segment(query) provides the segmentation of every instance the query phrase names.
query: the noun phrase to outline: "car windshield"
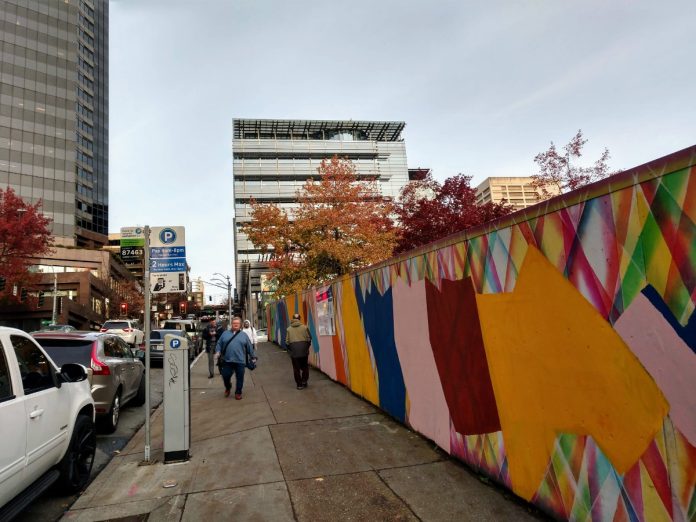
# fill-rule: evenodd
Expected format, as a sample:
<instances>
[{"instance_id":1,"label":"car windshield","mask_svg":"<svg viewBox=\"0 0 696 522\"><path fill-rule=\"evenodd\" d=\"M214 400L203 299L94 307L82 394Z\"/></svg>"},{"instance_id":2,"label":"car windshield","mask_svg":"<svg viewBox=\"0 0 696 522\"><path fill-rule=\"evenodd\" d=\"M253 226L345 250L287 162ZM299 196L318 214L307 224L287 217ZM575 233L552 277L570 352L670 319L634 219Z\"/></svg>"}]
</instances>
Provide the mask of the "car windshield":
<instances>
[{"instance_id":1,"label":"car windshield","mask_svg":"<svg viewBox=\"0 0 696 522\"><path fill-rule=\"evenodd\" d=\"M77 329L73 327L68 325L49 325L42 328L43 331L74 331Z\"/></svg>"},{"instance_id":2,"label":"car windshield","mask_svg":"<svg viewBox=\"0 0 696 522\"><path fill-rule=\"evenodd\" d=\"M81 339L64 339L36 338L36 340L44 349L55 363L59 367L67 363L78 363L88 367L90 366L93 341Z\"/></svg>"},{"instance_id":3,"label":"car windshield","mask_svg":"<svg viewBox=\"0 0 696 522\"><path fill-rule=\"evenodd\" d=\"M196 331L195 325L193 323L171 322L165 322L164 328L168 329L183 330L190 333Z\"/></svg>"},{"instance_id":4,"label":"car windshield","mask_svg":"<svg viewBox=\"0 0 696 522\"><path fill-rule=\"evenodd\" d=\"M103 326L104 329L124 329L129 328L129 326L128 322L124 321L111 321L109 322L105 322Z\"/></svg>"},{"instance_id":5,"label":"car windshield","mask_svg":"<svg viewBox=\"0 0 696 522\"><path fill-rule=\"evenodd\" d=\"M175 330L169 329L171 330L155 330L151 331L150 340L162 340L166 334L171 334L179 336L183 336L185 333L179 330Z\"/></svg>"}]
</instances>

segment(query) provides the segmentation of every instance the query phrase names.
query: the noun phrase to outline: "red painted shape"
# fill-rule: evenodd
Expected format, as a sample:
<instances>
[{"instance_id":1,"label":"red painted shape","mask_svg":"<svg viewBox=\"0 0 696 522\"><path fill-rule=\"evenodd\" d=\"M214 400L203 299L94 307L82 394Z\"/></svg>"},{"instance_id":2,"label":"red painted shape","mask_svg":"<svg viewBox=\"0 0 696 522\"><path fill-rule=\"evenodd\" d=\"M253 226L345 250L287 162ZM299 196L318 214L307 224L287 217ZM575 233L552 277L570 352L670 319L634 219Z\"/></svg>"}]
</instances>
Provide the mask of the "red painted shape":
<instances>
[{"instance_id":1,"label":"red painted shape","mask_svg":"<svg viewBox=\"0 0 696 522\"><path fill-rule=\"evenodd\" d=\"M426 280L426 293L428 316L429 336L442 386L454 427L461 435L482 434L500 431L500 423L485 353L476 302L475 292L471 278L455 281L441 280L441 291Z\"/></svg>"},{"instance_id":2,"label":"red painted shape","mask_svg":"<svg viewBox=\"0 0 696 522\"><path fill-rule=\"evenodd\" d=\"M340 341L337 334L331 337L335 363L336 373L336 377L339 382L347 386L348 386L345 370L345 365L343 355L341 350Z\"/></svg>"}]
</instances>

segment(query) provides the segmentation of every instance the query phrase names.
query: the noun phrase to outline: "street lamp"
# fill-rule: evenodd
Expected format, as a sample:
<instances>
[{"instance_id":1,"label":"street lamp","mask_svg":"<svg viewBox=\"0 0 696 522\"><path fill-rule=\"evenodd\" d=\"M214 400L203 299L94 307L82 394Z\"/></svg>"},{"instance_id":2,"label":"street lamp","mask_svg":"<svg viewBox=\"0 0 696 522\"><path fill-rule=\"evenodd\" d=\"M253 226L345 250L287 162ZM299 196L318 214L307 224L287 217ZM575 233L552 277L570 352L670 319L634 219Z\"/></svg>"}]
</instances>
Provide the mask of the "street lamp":
<instances>
[{"instance_id":1,"label":"street lamp","mask_svg":"<svg viewBox=\"0 0 696 522\"><path fill-rule=\"evenodd\" d=\"M231 326L232 314L232 288L231 279L229 275L224 275L216 272L212 275L219 276L220 279L213 279L213 282L208 283L221 288L226 288L228 293L228 320ZM226 280L227 281L220 280L222 279Z\"/></svg>"}]
</instances>

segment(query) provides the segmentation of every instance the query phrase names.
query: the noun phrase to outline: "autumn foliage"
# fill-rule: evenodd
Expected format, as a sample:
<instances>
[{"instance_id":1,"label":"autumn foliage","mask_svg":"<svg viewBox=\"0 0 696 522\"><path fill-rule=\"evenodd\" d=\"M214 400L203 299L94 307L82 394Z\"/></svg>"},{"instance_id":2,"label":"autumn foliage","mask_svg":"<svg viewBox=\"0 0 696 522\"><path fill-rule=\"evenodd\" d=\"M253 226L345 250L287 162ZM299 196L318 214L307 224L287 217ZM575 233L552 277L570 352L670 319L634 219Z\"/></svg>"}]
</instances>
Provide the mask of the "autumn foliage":
<instances>
[{"instance_id":1,"label":"autumn foliage","mask_svg":"<svg viewBox=\"0 0 696 522\"><path fill-rule=\"evenodd\" d=\"M573 190L616 173L610 171L607 163L610 157L609 151L606 147L600 157L590 167L583 167L576 164L577 160L582 156L582 149L588 140L583 138L582 130L578 130L575 136L563 148L562 152L558 151L555 145L552 141L549 149L535 156L534 161L539 167L538 173L532 176L532 185L540 195L540 199L547 199L556 195Z\"/></svg>"},{"instance_id":2,"label":"autumn foliage","mask_svg":"<svg viewBox=\"0 0 696 522\"><path fill-rule=\"evenodd\" d=\"M404 252L419 246L484 223L505 215L513 209L505 203L491 203L477 204L476 199L476 190L470 186L471 177L461 174L448 178L442 183L435 181L429 173L425 179L409 183L402 191L396 206L396 214L400 223L396 253Z\"/></svg>"},{"instance_id":3,"label":"autumn foliage","mask_svg":"<svg viewBox=\"0 0 696 522\"><path fill-rule=\"evenodd\" d=\"M277 296L287 295L383 260L391 256L396 243L396 233L391 217L394 206L382 196L374 179L360 178L349 160L334 158L322 161L316 179L309 179L298 193L299 207L288 212L273 204L263 204L252 201L251 221L242 228L254 245L271 254L271 266L277 270Z\"/></svg>"},{"instance_id":4,"label":"autumn foliage","mask_svg":"<svg viewBox=\"0 0 696 522\"><path fill-rule=\"evenodd\" d=\"M0 278L5 279L5 289L0 296L0 300L11 301L19 300L20 292L14 297L12 290L15 285L20 289L30 287L34 282L33 276L29 271L29 267L35 262L36 258L47 254L51 251L52 237L49 228L51 220L41 213L41 201L33 205L26 203L17 195L13 189L8 187L4 190L0 188Z\"/></svg>"}]
</instances>

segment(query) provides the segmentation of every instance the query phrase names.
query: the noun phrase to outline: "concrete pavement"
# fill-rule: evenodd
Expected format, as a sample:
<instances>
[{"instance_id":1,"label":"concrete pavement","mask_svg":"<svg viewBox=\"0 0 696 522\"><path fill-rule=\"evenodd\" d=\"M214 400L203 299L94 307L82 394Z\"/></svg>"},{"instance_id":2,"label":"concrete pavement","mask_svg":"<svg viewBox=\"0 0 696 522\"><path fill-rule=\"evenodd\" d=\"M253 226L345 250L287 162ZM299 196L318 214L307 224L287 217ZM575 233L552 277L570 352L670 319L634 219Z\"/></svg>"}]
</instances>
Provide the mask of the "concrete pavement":
<instances>
[{"instance_id":1,"label":"concrete pavement","mask_svg":"<svg viewBox=\"0 0 696 522\"><path fill-rule=\"evenodd\" d=\"M186 463L163 465L162 460L162 408L152 415L153 465L142 465L144 430L140 430L119 455L115 457L66 514L64 520L95 521L131 517L135 520L161 521L233 520L237 521L404 520L448 521L453 520L537 520L541 515L531 513L532 508L487 485L435 447L432 443L407 429L320 373L312 369L308 389L296 391L289 357L277 347L265 342L259 349L259 367L253 372L246 371L243 401L223 397L221 378L207 378L207 363L203 357L192 370L191 412L192 426L191 460Z\"/></svg>"}]
</instances>

